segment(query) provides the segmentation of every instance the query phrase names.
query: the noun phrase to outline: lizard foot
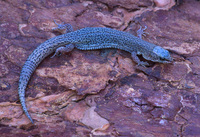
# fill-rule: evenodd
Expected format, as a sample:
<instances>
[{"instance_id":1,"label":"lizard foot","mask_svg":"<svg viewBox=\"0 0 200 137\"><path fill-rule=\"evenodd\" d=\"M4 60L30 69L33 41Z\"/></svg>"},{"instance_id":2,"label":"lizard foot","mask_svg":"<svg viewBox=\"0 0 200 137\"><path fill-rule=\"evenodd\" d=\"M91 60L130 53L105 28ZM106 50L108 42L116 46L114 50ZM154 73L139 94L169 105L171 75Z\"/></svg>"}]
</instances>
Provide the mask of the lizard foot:
<instances>
[{"instance_id":1,"label":"lizard foot","mask_svg":"<svg viewBox=\"0 0 200 137\"><path fill-rule=\"evenodd\" d=\"M141 61L139 62L138 62L137 66L143 66L144 67L149 66L149 63Z\"/></svg>"},{"instance_id":2,"label":"lizard foot","mask_svg":"<svg viewBox=\"0 0 200 137\"><path fill-rule=\"evenodd\" d=\"M57 27L52 29L54 31L60 32L62 34L68 33L73 31L73 26L72 28L71 24L64 24L64 22L60 24L58 24L54 19L54 23L58 26Z\"/></svg>"},{"instance_id":3,"label":"lizard foot","mask_svg":"<svg viewBox=\"0 0 200 137\"><path fill-rule=\"evenodd\" d=\"M54 56L59 56L63 53L68 53L74 49L74 44L71 44L67 45L65 47L61 47L57 48L54 54L51 58L56 57Z\"/></svg>"},{"instance_id":4,"label":"lizard foot","mask_svg":"<svg viewBox=\"0 0 200 137\"><path fill-rule=\"evenodd\" d=\"M148 28L147 27L146 25L143 29L140 25L140 28L137 32L137 37L141 38L142 40L142 36L146 37L146 33L147 35L150 34L144 31Z\"/></svg>"}]
</instances>

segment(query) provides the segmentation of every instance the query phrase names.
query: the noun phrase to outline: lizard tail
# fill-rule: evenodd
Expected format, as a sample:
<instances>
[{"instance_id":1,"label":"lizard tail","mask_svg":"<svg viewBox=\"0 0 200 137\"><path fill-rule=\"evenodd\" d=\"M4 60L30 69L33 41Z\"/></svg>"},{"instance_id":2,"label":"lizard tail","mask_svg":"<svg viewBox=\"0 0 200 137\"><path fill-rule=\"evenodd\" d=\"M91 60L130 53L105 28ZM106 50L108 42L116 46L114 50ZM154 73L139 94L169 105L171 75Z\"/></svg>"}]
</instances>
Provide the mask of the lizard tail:
<instances>
[{"instance_id":1,"label":"lizard tail","mask_svg":"<svg viewBox=\"0 0 200 137\"><path fill-rule=\"evenodd\" d=\"M30 54L25 63L21 71L19 81L18 91L19 97L23 110L26 115L30 120L33 124L33 121L29 113L28 112L25 102L25 90L29 81L30 78L32 74L43 59L55 51L57 48L62 46L66 44L69 44L69 41L65 41L63 40L64 38L67 39L64 35L60 35L60 36L55 37L51 39L50 39L43 43L39 46Z\"/></svg>"},{"instance_id":2,"label":"lizard tail","mask_svg":"<svg viewBox=\"0 0 200 137\"><path fill-rule=\"evenodd\" d=\"M20 75L19 84L18 91L19 97L23 110L26 115L30 120L33 124L34 123L26 107L25 100L25 90L27 85L32 73L33 73L36 67L36 66L29 61L26 61L23 67Z\"/></svg>"}]
</instances>

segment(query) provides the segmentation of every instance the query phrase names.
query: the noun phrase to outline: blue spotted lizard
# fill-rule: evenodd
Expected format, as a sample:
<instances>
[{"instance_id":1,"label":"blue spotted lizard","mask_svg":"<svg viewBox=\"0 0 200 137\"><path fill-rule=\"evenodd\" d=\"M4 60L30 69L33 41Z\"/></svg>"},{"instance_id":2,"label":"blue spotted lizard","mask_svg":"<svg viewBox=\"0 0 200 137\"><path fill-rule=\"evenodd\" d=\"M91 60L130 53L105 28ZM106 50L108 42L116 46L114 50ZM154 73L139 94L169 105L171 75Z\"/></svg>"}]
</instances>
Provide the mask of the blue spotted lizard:
<instances>
[{"instance_id":1,"label":"blue spotted lizard","mask_svg":"<svg viewBox=\"0 0 200 137\"><path fill-rule=\"evenodd\" d=\"M108 28L98 27L89 27L81 29L76 31L72 31L72 28L69 27L69 25L66 25L71 32L60 35L50 39L46 41L40 45L30 54L25 63L21 71L18 90L19 97L23 110L32 123L34 123L26 107L25 100L25 90L32 74L43 59L54 52L56 53L53 55L56 55L64 50L65 52L69 52L76 48L82 50L92 50L99 49L114 48L123 50L131 53L132 59L139 65L145 66L149 64L140 60L137 55L142 55L143 58L150 61L162 63L169 63L173 60L169 52L161 47L145 41L126 32L116 30Z\"/></svg>"}]
</instances>

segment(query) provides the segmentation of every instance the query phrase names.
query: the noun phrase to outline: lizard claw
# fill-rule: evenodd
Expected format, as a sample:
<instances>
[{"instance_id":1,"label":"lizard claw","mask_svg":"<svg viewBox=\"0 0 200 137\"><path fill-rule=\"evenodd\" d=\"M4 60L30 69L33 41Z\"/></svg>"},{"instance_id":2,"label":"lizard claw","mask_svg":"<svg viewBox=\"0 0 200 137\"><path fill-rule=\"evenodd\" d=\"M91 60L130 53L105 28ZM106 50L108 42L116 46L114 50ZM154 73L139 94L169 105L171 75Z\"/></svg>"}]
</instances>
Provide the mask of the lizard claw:
<instances>
[{"instance_id":1,"label":"lizard claw","mask_svg":"<svg viewBox=\"0 0 200 137\"><path fill-rule=\"evenodd\" d=\"M142 39L142 36L146 37L146 33L147 35L150 34L144 31L148 28L147 27L146 25L143 29L140 25L140 28L137 32L137 36Z\"/></svg>"}]
</instances>

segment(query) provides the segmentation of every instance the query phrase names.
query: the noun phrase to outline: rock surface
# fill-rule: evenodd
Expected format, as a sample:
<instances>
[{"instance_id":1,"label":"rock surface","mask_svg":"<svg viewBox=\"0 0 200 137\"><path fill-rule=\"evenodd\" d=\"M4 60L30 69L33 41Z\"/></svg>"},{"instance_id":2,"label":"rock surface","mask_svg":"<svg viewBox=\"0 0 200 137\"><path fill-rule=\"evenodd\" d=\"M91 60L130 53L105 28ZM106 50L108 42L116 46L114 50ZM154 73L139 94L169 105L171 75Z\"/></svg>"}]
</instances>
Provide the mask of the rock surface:
<instances>
[{"instance_id":1,"label":"rock surface","mask_svg":"<svg viewBox=\"0 0 200 137\"><path fill-rule=\"evenodd\" d=\"M122 1L114 0L97 0L91 1L77 0L71 1L67 0L59 1L54 0L48 1L24 1L20 0L12 1L8 0L6 1L0 1L0 99L0 135L4 137L47 136L67 137L71 136L75 137L82 136L117 136L154 137L161 136L165 137L178 136L184 136L193 137L200 136L200 42L200 2L196 0L182 0L176 6L174 0L156 0L152 1L146 0L126 0ZM27 107L32 117L36 121L33 126L24 114L20 105L18 95L18 82L21 69L26 59L33 50L41 43L48 39L56 36L56 33L50 30L57 25L52 21L70 23L76 30L85 27L108 27L131 33L135 35L140 26L148 26L147 31L149 34L144 39L148 41L161 46L169 50L174 60L173 64L161 64L150 62L150 67L138 67L131 59L130 54L124 51L114 49L110 50L80 51L76 49L70 53L52 59L48 56L37 68L30 81L26 91L26 99Z\"/></svg>"}]
</instances>

